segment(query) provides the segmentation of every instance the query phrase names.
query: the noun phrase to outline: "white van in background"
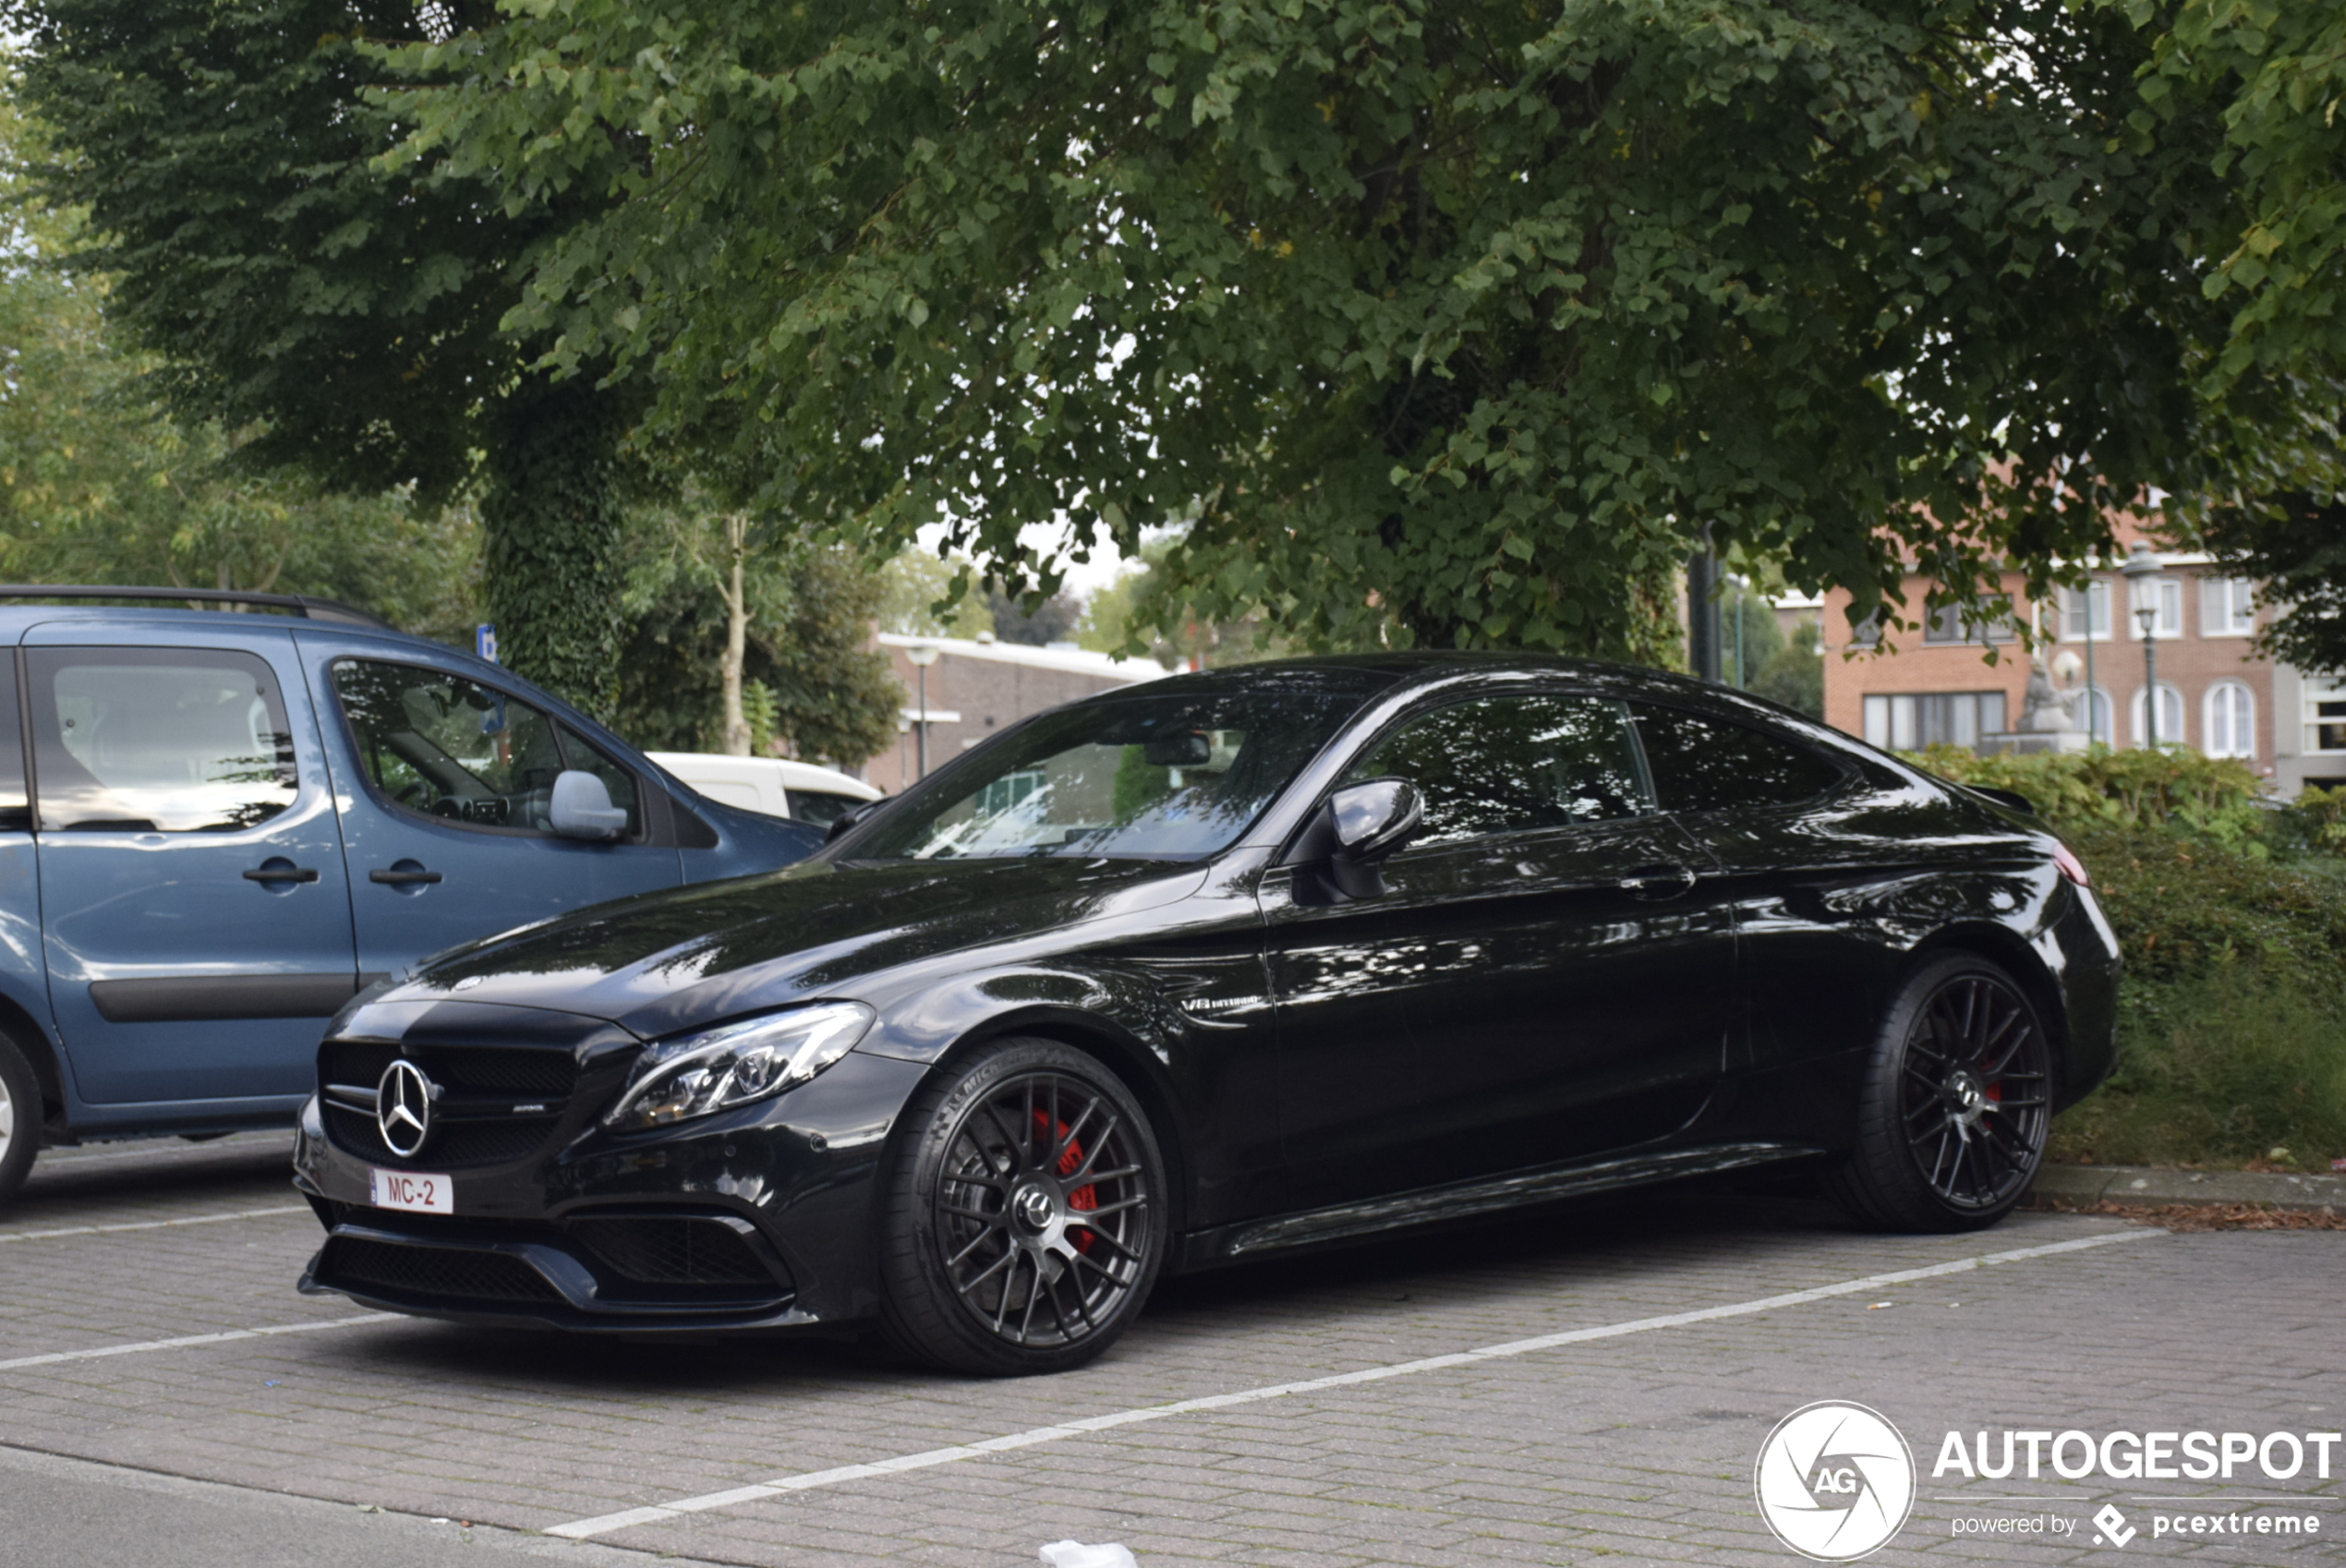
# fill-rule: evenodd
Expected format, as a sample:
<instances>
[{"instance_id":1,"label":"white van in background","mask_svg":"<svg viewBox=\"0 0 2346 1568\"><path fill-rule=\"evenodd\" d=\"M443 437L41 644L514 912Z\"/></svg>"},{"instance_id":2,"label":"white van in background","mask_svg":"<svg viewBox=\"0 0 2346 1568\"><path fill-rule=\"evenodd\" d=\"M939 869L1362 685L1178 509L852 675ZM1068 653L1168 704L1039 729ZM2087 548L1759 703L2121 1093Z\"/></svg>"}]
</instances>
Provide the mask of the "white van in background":
<instances>
[{"instance_id":1,"label":"white van in background","mask_svg":"<svg viewBox=\"0 0 2346 1568\"><path fill-rule=\"evenodd\" d=\"M882 791L842 772L799 761L723 754L647 752L649 759L709 798L732 805L822 827L864 803L882 798Z\"/></svg>"}]
</instances>

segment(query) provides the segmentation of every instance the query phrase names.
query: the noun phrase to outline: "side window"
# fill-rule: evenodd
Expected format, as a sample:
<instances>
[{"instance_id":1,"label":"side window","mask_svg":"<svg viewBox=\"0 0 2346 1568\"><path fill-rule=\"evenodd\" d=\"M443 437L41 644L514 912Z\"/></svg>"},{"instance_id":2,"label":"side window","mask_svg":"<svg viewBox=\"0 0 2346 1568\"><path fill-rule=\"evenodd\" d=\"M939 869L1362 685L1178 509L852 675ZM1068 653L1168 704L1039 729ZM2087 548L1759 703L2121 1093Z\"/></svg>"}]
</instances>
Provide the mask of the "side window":
<instances>
[{"instance_id":1,"label":"side window","mask_svg":"<svg viewBox=\"0 0 2346 1568\"><path fill-rule=\"evenodd\" d=\"M1510 695L1459 703L1421 716L1377 743L1348 773L1348 781L1396 775L1415 783L1424 799L1425 825L1412 844L1436 845L1500 833L1543 829L1642 814L1651 809L1639 776L1627 718L1620 704L1594 698Z\"/></svg>"},{"instance_id":2,"label":"side window","mask_svg":"<svg viewBox=\"0 0 2346 1568\"><path fill-rule=\"evenodd\" d=\"M792 818L816 826L827 827L839 817L865 803L861 800L845 795L792 789L786 791Z\"/></svg>"},{"instance_id":3,"label":"side window","mask_svg":"<svg viewBox=\"0 0 2346 1568\"><path fill-rule=\"evenodd\" d=\"M40 648L29 653L35 773L42 830L225 831L258 826L289 808L298 792L296 756L282 694L268 663L254 655L221 649Z\"/></svg>"},{"instance_id":4,"label":"side window","mask_svg":"<svg viewBox=\"0 0 2346 1568\"><path fill-rule=\"evenodd\" d=\"M12 649L0 657L0 831L30 831L32 826L19 705L17 651Z\"/></svg>"},{"instance_id":5,"label":"side window","mask_svg":"<svg viewBox=\"0 0 2346 1568\"><path fill-rule=\"evenodd\" d=\"M360 763L377 788L396 806L420 814L478 826L545 832L553 779L563 768L554 721L535 708L490 687L427 668L366 660L341 660L333 666L334 683Z\"/></svg>"},{"instance_id":6,"label":"side window","mask_svg":"<svg viewBox=\"0 0 2346 1568\"><path fill-rule=\"evenodd\" d=\"M1656 797L1663 811L1700 812L1741 805L1791 804L1817 797L1840 781L1844 775L1836 765L1791 741L1743 726L1675 708L1639 704L1634 707Z\"/></svg>"}]
</instances>

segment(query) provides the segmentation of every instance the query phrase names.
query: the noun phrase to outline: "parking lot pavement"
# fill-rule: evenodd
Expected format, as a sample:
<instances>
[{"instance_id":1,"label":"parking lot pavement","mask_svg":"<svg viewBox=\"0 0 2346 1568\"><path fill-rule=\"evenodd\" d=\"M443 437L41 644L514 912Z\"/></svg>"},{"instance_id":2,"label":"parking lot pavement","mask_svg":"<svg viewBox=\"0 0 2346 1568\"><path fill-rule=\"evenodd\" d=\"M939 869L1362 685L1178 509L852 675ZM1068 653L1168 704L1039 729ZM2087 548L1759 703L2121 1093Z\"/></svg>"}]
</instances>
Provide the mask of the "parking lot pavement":
<instances>
[{"instance_id":1,"label":"parking lot pavement","mask_svg":"<svg viewBox=\"0 0 2346 1568\"><path fill-rule=\"evenodd\" d=\"M293 1205L277 1146L240 1140L111 1161L73 1153L44 1164L0 1226L0 1442L28 1451L343 1503L332 1519L381 1522L347 1505L592 1538L526 1543L555 1553L617 1548L742 1563L1026 1563L1051 1539L1123 1540L1144 1563L1789 1562L1752 1503L1753 1458L1774 1423L1811 1400L1857 1400L1888 1415L1917 1452L1920 1500L1905 1530L1873 1561L2110 1559L2085 1525L2061 1543L1953 1536L1956 1518L2016 1512L2082 1521L2108 1502L2140 1515L2139 1482L1933 1478L1931 1464L1950 1429L2334 1430L2346 1405L2335 1304L2346 1298L2346 1234L2313 1232L2169 1236L2087 1216L2024 1214L1982 1236L1916 1238L1859 1235L1806 1201L1675 1191L1511 1219L1477 1230L1171 1282L1118 1351L1087 1370L1053 1379L989 1383L913 1372L851 1345L804 1342L620 1343L477 1331L372 1315L291 1292L319 1232ZM2258 1481L2324 1524L2293 1550L2132 1538L2129 1557L2195 1552L2232 1562L2329 1561L2346 1526L2339 1480ZM27 1490L0 1475L0 1562L6 1557ZM363 1543L320 1526L318 1554L364 1564ZM55 1487L84 1495L110 1474L75 1466ZM219 1516L190 1505L187 1531Z\"/></svg>"}]
</instances>

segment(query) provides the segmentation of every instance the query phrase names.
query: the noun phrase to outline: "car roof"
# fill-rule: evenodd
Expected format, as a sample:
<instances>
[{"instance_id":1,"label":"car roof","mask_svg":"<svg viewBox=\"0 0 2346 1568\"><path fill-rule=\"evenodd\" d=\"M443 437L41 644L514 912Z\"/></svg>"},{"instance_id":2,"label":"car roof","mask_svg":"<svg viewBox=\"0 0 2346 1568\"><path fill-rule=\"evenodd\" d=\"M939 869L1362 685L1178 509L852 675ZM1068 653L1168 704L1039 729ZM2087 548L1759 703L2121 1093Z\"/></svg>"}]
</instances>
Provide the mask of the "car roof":
<instances>
[{"instance_id":1,"label":"car roof","mask_svg":"<svg viewBox=\"0 0 2346 1568\"><path fill-rule=\"evenodd\" d=\"M797 760L713 754L653 751L645 754L648 758L688 784L703 780L752 781L761 777L778 778L786 788L846 794L859 800L879 800L884 792L843 772Z\"/></svg>"}]
</instances>

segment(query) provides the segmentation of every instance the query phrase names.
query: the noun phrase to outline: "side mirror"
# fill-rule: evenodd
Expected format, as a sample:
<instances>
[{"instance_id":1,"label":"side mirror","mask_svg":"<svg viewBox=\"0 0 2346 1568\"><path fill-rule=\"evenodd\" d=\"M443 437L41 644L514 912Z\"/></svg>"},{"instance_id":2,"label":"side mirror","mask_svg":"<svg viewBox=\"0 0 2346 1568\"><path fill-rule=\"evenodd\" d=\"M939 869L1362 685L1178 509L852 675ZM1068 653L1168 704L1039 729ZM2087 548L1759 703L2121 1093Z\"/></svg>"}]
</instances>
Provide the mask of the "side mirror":
<instances>
[{"instance_id":1,"label":"side mirror","mask_svg":"<svg viewBox=\"0 0 2346 1568\"><path fill-rule=\"evenodd\" d=\"M557 837L603 842L622 835L627 828L627 813L613 806L603 780L598 775L581 770L566 770L558 774L552 785L549 805L549 826Z\"/></svg>"},{"instance_id":2,"label":"side mirror","mask_svg":"<svg viewBox=\"0 0 2346 1568\"><path fill-rule=\"evenodd\" d=\"M1299 846L1309 859L1324 862L1324 875L1336 892L1348 899L1370 899L1385 893L1381 862L1420 828L1422 816L1422 799L1414 785L1399 778L1381 778L1346 786L1330 794Z\"/></svg>"},{"instance_id":3,"label":"side mirror","mask_svg":"<svg viewBox=\"0 0 2346 1568\"><path fill-rule=\"evenodd\" d=\"M889 802L888 798L866 802L834 818L827 829L824 841L827 845L840 838L853 828L866 821Z\"/></svg>"}]
</instances>

